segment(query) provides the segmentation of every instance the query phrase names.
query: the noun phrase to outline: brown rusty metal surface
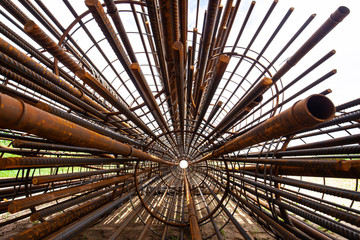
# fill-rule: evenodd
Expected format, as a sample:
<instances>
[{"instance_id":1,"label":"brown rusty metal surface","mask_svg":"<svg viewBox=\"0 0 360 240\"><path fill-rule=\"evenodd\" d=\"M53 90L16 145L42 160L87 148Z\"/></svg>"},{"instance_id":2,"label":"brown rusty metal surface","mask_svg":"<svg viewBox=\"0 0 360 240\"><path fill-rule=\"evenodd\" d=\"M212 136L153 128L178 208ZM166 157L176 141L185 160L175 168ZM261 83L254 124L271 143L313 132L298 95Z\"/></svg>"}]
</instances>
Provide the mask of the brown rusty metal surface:
<instances>
[{"instance_id":1,"label":"brown rusty metal surface","mask_svg":"<svg viewBox=\"0 0 360 240\"><path fill-rule=\"evenodd\" d=\"M329 99L322 95L313 95L299 102L295 103L293 107L270 119L243 135L235 139L208 155L196 161L196 163L210 159L213 157L218 157L224 154L233 152L252 145L283 136L309 128L321 123L331 120L334 116L335 112L335 108L333 104Z\"/></svg>"},{"instance_id":2,"label":"brown rusty metal surface","mask_svg":"<svg viewBox=\"0 0 360 240\"><path fill-rule=\"evenodd\" d=\"M11 238L12 239L40 239L47 236L53 232L59 229L64 226L69 224L74 221L100 207L112 200L112 195L106 195L97 199L82 205L71 211L64 213L49 220L41 224L27 230Z\"/></svg>"},{"instance_id":3,"label":"brown rusty metal surface","mask_svg":"<svg viewBox=\"0 0 360 240\"><path fill-rule=\"evenodd\" d=\"M342 75L341 89L331 82L338 70L322 70L330 65L328 59L337 57L334 49L323 55L312 49L332 31L341 36L341 28L353 23L343 19L351 12L345 7L339 7L309 35L315 14L303 19L299 14L294 24L293 6L281 14L280 1L261 2L227 1L150 0L142 1L92 0L76 3L68 0L58 1L5 0L0 2L0 130L0 215L0 239L74 239L77 235L98 229L95 224L110 224L102 233L111 239L137 238L142 239L223 239L240 237L248 240L259 238L242 219L246 214L262 228L264 237L280 239L360 239L360 200L359 187L360 165L360 100L355 96L347 102L338 97L353 85ZM344 65L338 67L341 74L352 59L343 57ZM16 232L15 224L23 226L23 230Z\"/></svg>"},{"instance_id":4,"label":"brown rusty metal surface","mask_svg":"<svg viewBox=\"0 0 360 240\"><path fill-rule=\"evenodd\" d=\"M118 177L116 177L105 180L100 181L96 183L93 183L81 186L57 191L40 195L27 198L26 199L16 200L11 203L8 208L8 211L12 213L16 212L42 204L48 202L69 196L86 191L95 190L108 186L118 183L123 180L133 177L133 174L128 174Z\"/></svg>"},{"instance_id":5,"label":"brown rusty metal surface","mask_svg":"<svg viewBox=\"0 0 360 240\"><path fill-rule=\"evenodd\" d=\"M25 24L24 28L27 33L36 41L42 46L48 50L51 54L55 56L68 68L73 72L75 73L77 71L81 69L79 65L57 44L43 31L40 28L36 23L31 20Z\"/></svg>"},{"instance_id":6,"label":"brown rusty metal surface","mask_svg":"<svg viewBox=\"0 0 360 240\"><path fill-rule=\"evenodd\" d=\"M39 142L20 140L16 140L12 142L12 146L18 148L27 148L34 149L34 148L46 150L53 150L62 151L60 150L67 151L72 151L77 152L75 151L84 152L88 152L102 154L109 153L104 151L93 149L87 148L83 148L65 145L57 144L52 144Z\"/></svg>"},{"instance_id":7,"label":"brown rusty metal surface","mask_svg":"<svg viewBox=\"0 0 360 240\"><path fill-rule=\"evenodd\" d=\"M61 174L57 175L41 176L33 178L33 180L32 181L34 185L45 183L54 182L64 180L74 179L86 177L94 175L110 173L114 172L118 172L122 169L111 169L109 170L103 170L87 172L77 173Z\"/></svg>"},{"instance_id":8,"label":"brown rusty metal surface","mask_svg":"<svg viewBox=\"0 0 360 240\"><path fill-rule=\"evenodd\" d=\"M188 210L189 220L191 235L192 239L198 239L196 240L202 239L200 230L198 222L198 218L196 212L195 206L192 195L190 191L188 180L185 171L184 173L184 186L186 194L186 201Z\"/></svg>"},{"instance_id":9,"label":"brown rusty metal surface","mask_svg":"<svg viewBox=\"0 0 360 240\"><path fill-rule=\"evenodd\" d=\"M166 122L161 112L153 94L152 93L150 87L149 87L138 63L131 63L130 68L137 82L137 83L139 90L143 96L144 100L148 106L151 111L152 111L154 115L156 120L161 128L166 132L170 131Z\"/></svg>"},{"instance_id":10,"label":"brown rusty metal surface","mask_svg":"<svg viewBox=\"0 0 360 240\"><path fill-rule=\"evenodd\" d=\"M175 41L172 47L174 54L175 76L176 87L177 93L177 100L179 107L179 115L180 131L184 131L185 108L185 88L184 90L185 82L184 60L183 49L183 44L179 41ZM183 133L181 137L183 140Z\"/></svg>"},{"instance_id":11,"label":"brown rusty metal surface","mask_svg":"<svg viewBox=\"0 0 360 240\"><path fill-rule=\"evenodd\" d=\"M127 156L131 156L142 159L146 159L152 161L158 161L166 164L167 162L133 147L129 145L123 144L114 140L84 128L68 121L47 113L41 110L3 94L0 94L0 112L3 117L0 122L0 126L4 128L11 128L21 130L25 130L29 129L28 131L62 143L70 143L76 146L85 147L89 147L115 153Z\"/></svg>"}]
</instances>

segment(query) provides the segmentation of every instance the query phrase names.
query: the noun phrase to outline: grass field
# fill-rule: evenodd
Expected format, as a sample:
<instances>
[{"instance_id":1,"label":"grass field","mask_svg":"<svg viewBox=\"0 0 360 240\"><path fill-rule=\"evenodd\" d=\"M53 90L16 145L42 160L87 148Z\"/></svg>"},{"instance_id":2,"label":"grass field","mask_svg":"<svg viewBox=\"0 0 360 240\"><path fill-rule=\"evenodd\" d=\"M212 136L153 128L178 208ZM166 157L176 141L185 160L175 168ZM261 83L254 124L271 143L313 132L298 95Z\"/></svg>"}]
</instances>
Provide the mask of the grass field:
<instances>
[{"instance_id":1,"label":"grass field","mask_svg":"<svg viewBox=\"0 0 360 240\"><path fill-rule=\"evenodd\" d=\"M20 177L23 175L25 176L27 170L21 171L23 170L0 170L0 178L11 178ZM55 173L56 168L43 168L39 169L31 169L29 176L50 175ZM78 172L82 169L79 167L60 167L58 170L58 174L76 172ZM0 140L0 146L8 147L12 147L8 145L10 145L11 141L7 140ZM4 153L2 156L0 152L0 157L5 158L12 157L21 157L21 156L13 154L8 153ZM0 159L1 162L1 158Z\"/></svg>"},{"instance_id":2,"label":"grass field","mask_svg":"<svg viewBox=\"0 0 360 240\"><path fill-rule=\"evenodd\" d=\"M16 177L18 170L0 170L0 178L9 178ZM11 141L5 140L0 140L0 146L3 146L8 147ZM6 153L5 152L2 156L3 158L12 157L18 157L18 155L17 155ZM1 156L1 153L0 155Z\"/></svg>"},{"instance_id":3,"label":"grass field","mask_svg":"<svg viewBox=\"0 0 360 240\"><path fill-rule=\"evenodd\" d=\"M18 177L21 177L23 173L25 175L27 170L23 171L19 170L0 170L0 178L15 178L18 174ZM30 172L29 176L52 175L53 174L54 174L56 169L54 168L44 168L38 169L40 168L36 169L31 169ZM79 172L81 168L79 167L60 167L58 170L58 174L75 172Z\"/></svg>"}]
</instances>

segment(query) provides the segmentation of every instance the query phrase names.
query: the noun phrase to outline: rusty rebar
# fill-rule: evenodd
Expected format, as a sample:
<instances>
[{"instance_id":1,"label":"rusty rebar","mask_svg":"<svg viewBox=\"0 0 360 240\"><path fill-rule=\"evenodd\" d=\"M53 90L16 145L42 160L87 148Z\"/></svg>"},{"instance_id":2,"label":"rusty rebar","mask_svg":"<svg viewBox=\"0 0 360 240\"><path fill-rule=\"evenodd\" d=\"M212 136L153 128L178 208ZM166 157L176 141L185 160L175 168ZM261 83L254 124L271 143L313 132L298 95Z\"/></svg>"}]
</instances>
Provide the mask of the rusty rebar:
<instances>
[{"instance_id":1,"label":"rusty rebar","mask_svg":"<svg viewBox=\"0 0 360 240\"><path fill-rule=\"evenodd\" d=\"M113 185L128 178L133 177L133 174L121 175L123 176L116 177L85 185L56 191L23 199L15 200L9 205L8 210L11 213L13 213L49 202L79 193L91 190L96 190L105 187Z\"/></svg>"},{"instance_id":2,"label":"rusty rebar","mask_svg":"<svg viewBox=\"0 0 360 240\"><path fill-rule=\"evenodd\" d=\"M95 149L77 147L65 145L51 143L47 143L30 141L19 140L15 140L14 142L13 140L12 146L16 148L21 148L40 149L47 150L66 151L71 151L88 152L96 154L106 154L107 152Z\"/></svg>"},{"instance_id":3,"label":"rusty rebar","mask_svg":"<svg viewBox=\"0 0 360 240\"><path fill-rule=\"evenodd\" d=\"M175 75L176 81L175 79L178 99L177 100L179 107L179 117L180 129L182 133L184 130L185 108L185 82L184 59L183 50L184 46L183 45L180 41L175 41L172 47L172 48L174 52L174 57ZM182 145L184 141L184 139L183 132L182 134L181 132Z\"/></svg>"},{"instance_id":4,"label":"rusty rebar","mask_svg":"<svg viewBox=\"0 0 360 240\"><path fill-rule=\"evenodd\" d=\"M299 62L302 57L304 56L319 42L334 28L350 13L349 9L345 7L339 7L320 27L307 41L303 44L291 58L286 61L286 62L277 72L272 78L274 83L278 81L283 75Z\"/></svg>"},{"instance_id":5,"label":"rusty rebar","mask_svg":"<svg viewBox=\"0 0 360 240\"><path fill-rule=\"evenodd\" d=\"M71 144L82 147L89 147L102 150L124 155L125 156L131 156L142 159L146 159L152 161L159 161L167 164L167 162L133 147L116 141L68 121L47 113L30 105L3 94L0 94L0 101L1 105L0 112L2 116L0 120L0 126L4 128L8 128L27 131L59 142ZM60 133L59 129L63 129Z\"/></svg>"},{"instance_id":6,"label":"rusty rebar","mask_svg":"<svg viewBox=\"0 0 360 240\"><path fill-rule=\"evenodd\" d=\"M294 104L293 107L268 120L251 130L239 137L227 143L218 149L194 162L197 163L235 151L239 150L251 145L269 140L282 136L289 135L292 133L305 129L310 128L321 123L331 120L334 116L335 108L332 102L326 97L322 95L312 95L307 98Z\"/></svg>"},{"instance_id":7,"label":"rusty rebar","mask_svg":"<svg viewBox=\"0 0 360 240\"><path fill-rule=\"evenodd\" d=\"M357 240L360 235L358 178L360 174L359 98L335 107L325 95L332 91L327 90L297 102L284 111L285 107L307 91L320 92L314 88L335 74L336 70L330 71L304 86L297 87L335 54L334 49L317 61L307 63L308 67L292 80L283 77L316 45L350 12L346 7L339 7L310 38L300 36L314 18L314 13L296 30L288 23L294 8L289 9L278 23L274 17L277 0L268 3L261 18L256 20L255 3L229 0L219 6L220 0L209 1L204 13L201 0L191 4L186 0L150 0L140 1L86 0L81 14L71 1L65 0L58 4L52 1L6 0L0 3L4 11L0 11L0 32L7 40L0 39L0 141L0 170L11 176L0 179L0 213L22 211L0 226L28 219L44 221L12 238L17 239L34 239L38 238L69 239L108 216L116 209L132 205L133 210L114 233L111 239L123 237L125 227L135 218L144 225L137 236L144 239L149 229L161 239L172 237L169 229L178 228L179 238L223 238L221 231L231 221L246 240L252 238L237 219L236 212L242 209L276 239L329 239L340 236ZM55 17L54 5L69 10L68 21ZM300 41L298 50L281 64L280 60L296 41ZM184 170L178 165L181 160L188 160L189 166ZM339 185L342 181L352 183L352 188ZM158 230L154 220L164 226ZM343 200L345 204L332 200L336 198ZM270 24L275 29L268 35ZM289 30L290 36L279 33ZM30 209L31 215L24 211Z\"/></svg>"},{"instance_id":8,"label":"rusty rebar","mask_svg":"<svg viewBox=\"0 0 360 240\"><path fill-rule=\"evenodd\" d=\"M185 170L183 174L184 184L184 190L186 193L186 200L188 211L188 215L190 227L191 235L192 239L196 239L197 240L202 239L200 230L198 222L198 218L196 212L196 210L191 192L190 193L190 189L187 177Z\"/></svg>"}]
</instances>

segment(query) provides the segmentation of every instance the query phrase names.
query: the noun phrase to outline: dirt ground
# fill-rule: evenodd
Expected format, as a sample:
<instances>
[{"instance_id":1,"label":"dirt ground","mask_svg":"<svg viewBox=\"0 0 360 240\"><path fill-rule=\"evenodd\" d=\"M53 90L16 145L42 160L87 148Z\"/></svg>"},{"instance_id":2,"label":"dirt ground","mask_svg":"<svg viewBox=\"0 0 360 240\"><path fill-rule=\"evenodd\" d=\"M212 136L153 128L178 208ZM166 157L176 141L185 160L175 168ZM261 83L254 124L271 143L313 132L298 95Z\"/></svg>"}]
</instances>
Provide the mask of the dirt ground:
<instances>
[{"instance_id":1,"label":"dirt ground","mask_svg":"<svg viewBox=\"0 0 360 240\"><path fill-rule=\"evenodd\" d=\"M99 223L83 232L74 239L78 240L97 240L108 239L111 235L119 226L120 221L117 216L124 214L124 212L128 207L124 206L123 208L116 211L108 217L104 219ZM240 209L235 212L234 216L247 232L256 240L269 240L276 239L271 236L253 219ZM142 221L134 218L121 234L121 240L129 240L136 239L144 229L144 225ZM230 222L226 224L224 228L220 230L221 235L223 235L224 239L235 240L240 240L244 239L233 224ZM160 239L165 226L156 221L154 221L152 225L151 230L147 230L145 240ZM206 225L200 227L203 238L214 235L208 239L218 239L214 231L211 223L207 223ZM180 239L180 233L179 228L169 227L167 234L167 239L176 240ZM228 219L220 216L216 219L218 226L223 226ZM184 240L191 240L189 229L185 227L184 234ZM147 213L143 211L138 214L144 219L147 220Z\"/></svg>"},{"instance_id":2,"label":"dirt ground","mask_svg":"<svg viewBox=\"0 0 360 240\"><path fill-rule=\"evenodd\" d=\"M78 240L98 240L109 239L112 234L122 225L124 218L134 210L129 203L127 203L118 209L95 225L89 228L73 239ZM233 215L249 235L253 237L256 240L270 240L275 239L264 230L255 220L242 210L238 208ZM38 224L40 222L32 222L27 218L0 228L0 239L6 240L15 235ZM119 239L128 240L137 239L140 234L144 229L144 223L138 218L131 220L129 224L121 234ZM230 220L223 228L219 230L224 239L235 240L240 240L244 239ZM164 225L157 221L153 221L151 229L148 229L146 233L145 240L156 239L160 239L164 229ZM203 238L211 239L218 239L212 225L209 221L208 223L200 227ZM167 231L167 239L174 240L178 240L180 235L180 229L173 227L169 227ZM30 213L30 211L23 211L16 214L3 213L5 214L0 214L0 222L8 221L21 215ZM218 227L223 227L228 218L221 214L214 219ZM139 216L145 221L148 219L148 214L145 210L139 211ZM191 239L189 228L184 228L184 240ZM227 207L232 213L235 206L233 202L227 205ZM337 236L335 239L345 239ZM135 200L134 205L139 204ZM54 201L49 204L56 204Z\"/></svg>"},{"instance_id":3,"label":"dirt ground","mask_svg":"<svg viewBox=\"0 0 360 240\"><path fill-rule=\"evenodd\" d=\"M108 239L120 225L124 217L132 211L132 207L126 204L117 210L97 224L90 228L89 228L73 239L77 240L99 240ZM234 216L249 234L258 240L262 240L275 239L268 235L260 225L245 213L239 209L235 212ZM17 234L38 224L40 222L32 222L27 218L0 228L0 238L5 240ZM143 230L144 226L143 222L139 219L133 219L121 234L121 239L126 240L136 239ZM237 240L245 239L239 234L239 232L230 221L220 232L224 237L224 239ZM155 220L152 225L151 230L147 230L145 240L156 239L160 239L165 226ZM204 238L212 235L214 235L208 239L217 239L217 238L210 222L200 228ZM169 227L167 234L167 239L175 240L179 239L180 233L179 228ZM0 215L0 222L4 222L24 214L30 213L30 211L23 211L23 212L16 214L5 213ZM189 229L184 229L184 240L191 239ZM223 226L226 220L219 217L216 220L219 226ZM138 214L144 219L147 219L147 212L142 211Z\"/></svg>"}]
</instances>

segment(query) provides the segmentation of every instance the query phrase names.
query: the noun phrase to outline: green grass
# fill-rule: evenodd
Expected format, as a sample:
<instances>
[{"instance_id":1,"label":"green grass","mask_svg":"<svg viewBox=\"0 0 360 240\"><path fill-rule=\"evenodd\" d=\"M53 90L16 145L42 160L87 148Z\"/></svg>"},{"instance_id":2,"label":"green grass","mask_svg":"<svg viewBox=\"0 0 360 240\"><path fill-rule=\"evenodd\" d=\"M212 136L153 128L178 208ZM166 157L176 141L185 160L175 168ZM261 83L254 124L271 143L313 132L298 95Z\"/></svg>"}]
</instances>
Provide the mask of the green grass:
<instances>
[{"instance_id":1,"label":"green grass","mask_svg":"<svg viewBox=\"0 0 360 240\"><path fill-rule=\"evenodd\" d=\"M25 175L27 170L25 170L22 174L22 170L0 170L0 178L14 178L18 175L18 177L20 177L24 174ZM55 173L55 168L40 168L36 169L31 169L30 176L51 175ZM76 172L78 172L82 169L79 167L72 167L74 168L68 167L60 167L58 170L58 174ZM2 159L3 158L14 157L22 157L19 155L17 155L9 153L4 153L3 155L0 152L0 156L2 155ZM11 141L7 140L0 140L0 146L8 147L12 147L8 145L10 145ZM1 162L1 157L0 160ZM18 173L19 171L19 176Z\"/></svg>"},{"instance_id":2,"label":"green grass","mask_svg":"<svg viewBox=\"0 0 360 240\"><path fill-rule=\"evenodd\" d=\"M0 178L11 178L16 177L18 170L0 170Z\"/></svg>"},{"instance_id":3,"label":"green grass","mask_svg":"<svg viewBox=\"0 0 360 240\"><path fill-rule=\"evenodd\" d=\"M12 147L10 146L8 145L12 142L8 140L0 140L0 146L8 147ZM4 153L3 156L1 152L0 155L1 157L1 154L3 158L12 157L21 157L18 155L8 153Z\"/></svg>"},{"instance_id":4,"label":"green grass","mask_svg":"<svg viewBox=\"0 0 360 240\"><path fill-rule=\"evenodd\" d=\"M38 169L40 168L36 169L31 169L30 175L28 176L36 176L47 175L51 175L55 173L55 168L51 169L52 168L44 168ZM22 170L4 170L0 170L0 178L14 178L17 176L18 172L19 171L20 171L18 177L21 177L22 175ZM60 167L58 171L58 174L69 173L75 172L79 172L81 168L79 167L74 167L73 169L70 167ZM24 173L25 176L27 170L25 170Z\"/></svg>"},{"instance_id":5,"label":"green grass","mask_svg":"<svg viewBox=\"0 0 360 240\"><path fill-rule=\"evenodd\" d=\"M16 177L18 170L0 170L0 178L9 178ZM0 146L8 147L11 142L12 141L6 140L0 140ZM13 157L18 157L20 156L8 153L4 153L3 155L0 152L0 156L2 155L2 158Z\"/></svg>"}]
</instances>

